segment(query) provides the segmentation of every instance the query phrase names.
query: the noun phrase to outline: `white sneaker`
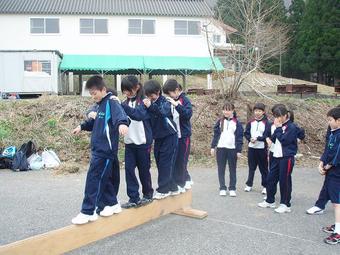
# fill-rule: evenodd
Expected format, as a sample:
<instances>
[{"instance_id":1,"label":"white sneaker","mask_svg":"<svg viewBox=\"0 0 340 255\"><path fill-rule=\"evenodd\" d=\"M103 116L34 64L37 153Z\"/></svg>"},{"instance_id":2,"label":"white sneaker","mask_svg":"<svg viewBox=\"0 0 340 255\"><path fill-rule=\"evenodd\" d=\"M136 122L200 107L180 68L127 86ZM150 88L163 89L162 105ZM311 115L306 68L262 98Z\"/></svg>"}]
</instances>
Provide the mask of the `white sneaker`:
<instances>
[{"instance_id":1,"label":"white sneaker","mask_svg":"<svg viewBox=\"0 0 340 255\"><path fill-rule=\"evenodd\" d=\"M306 210L306 213L310 215L312 215L323 214L324 212L325 211L320 208L316 206L314 206L310 208L311 209Z\"/></svg>"},{"instance_id":2,"label":"white sneaker","mask_svg":"<svg viewBox=\"0 0 340 255\"><path fill-rule=\"evenodd\" d=\"M112 214L117 214L123 211L122 210L122 209L119 203L115 204L117 205L109 206L105 206L103 210L100 212L100 216L107 217L114 215Z\"/></svg>"},{"instance_id":3,"label":"white sneaker","mask_svg":"<svg viewBox=\"0 0 340 255\"><path fill-rule=\"evenodd\" d=\"M96 221L98 219L98 215L95 213L92 215L88 215L81 213L79 213L76 217L72 219L72 224L78 225L87 224L85 223Z\"/></svg>"},{"instance_id":4,"label":"white sneaker","mask_svg":"<svg viewBox=\"0 0 340 255\"><path fill-rule=\"evenodd\" d=\"M232 197L236 197L236 191L234 190L230 190L229 192L229 196Z\"/></svg>"},{"instance_id":5,"label":"white sneaker","mask_svg":"<svg viewBox=\"0 0 340 255\"><path fill-rule=\"evenodd\" d=\"M265 201L264 201L260 203L258 203L258 205L259 207L264 208L275 208L276 204L275 206L275 203L269 203Z\"/></svg>"},{"instance_id":6,"label":"white sneaker","mask_svg":"<svg viewBox=\"0 0 340 255\"><path fill-rule=\"evenodd\" d=\"M192 187L191 181L186 181L184 188L187 190L190 190Z\"/></svg>"},{"instance_id":7,"label":"white sneaker","mask_svg":"<svg viewBox=\"0 0 340 255\"><path fill-rule=\"evenodd\" d=\"M189 180L191 181L188 181L192 187L194 184L193 180Z\"/></svg>"},{"instance_id":8,"label":"white sneaker","mask_svg":"<svg viewBox=\"0 0 340 255\"><path fill-rule=\"evenodd\" d=\"M225 190L220 190L219 195L222 196L226 196L227 195L227 191Z\"/></svg>"},{"instance_id":9,"label":"white sneaker","mask_svg":"<svg viewBox=\"0 0 340 255\"><path fill-rule=\"evenodd\" d=\"M157 200L163 199L169 196L170 196L170 192L166 193L162 193L156 192L153 198Z\"/></svg>"},{"instance_id":10,"label":"white sneaker","mask_svg":"<svg viewBox=\"0 0 340 255\"><path fill-rule=\"evenodd\" d=\"M246 192L250 192L252 189L252 187L246 185L245 189L243 190Z\"/></svg>"},{"instance_id":11,"label":"white sneaker","mask_svg":"<svg viewBox=\"0 0 340 255\"><path fill-rule=\"evenodd\" d=\"M187 190L183 187L178 186L178 190L180 193L181 194L185 193L186 191Z\"/></svg>"},{"instance_id":12,"label":"white sneaker","mask_svg":"<svg viewBox=\"0 0 340 255\"><path fill-rule=\"evenodd\" d=\"M289 213L291 212L291 208L286 206L285 204L280 204L280 206L274 210L275 212L280 213Z\"/></svg>"},{"instance_id":13,"label":"white sneaker","mask_svg":"<svg viewBox=\"0 0 340 255\"><path fill-rule=\"evenodd\" d=\"M268 194L267 193L266 188L263 188L262 192L260 192L264 195Z\"/></svg>"},{"instance_id":14,"label":"white sneaker","mask_svg":"<svg viewBox=\"0 0 340 255\"><path fill-rule=\"evenodd\" d=\"M170 196L176 196L181 194L179 189L175 190L177 191L172 191L170 192Z\"/></svg>"}]
</instances>

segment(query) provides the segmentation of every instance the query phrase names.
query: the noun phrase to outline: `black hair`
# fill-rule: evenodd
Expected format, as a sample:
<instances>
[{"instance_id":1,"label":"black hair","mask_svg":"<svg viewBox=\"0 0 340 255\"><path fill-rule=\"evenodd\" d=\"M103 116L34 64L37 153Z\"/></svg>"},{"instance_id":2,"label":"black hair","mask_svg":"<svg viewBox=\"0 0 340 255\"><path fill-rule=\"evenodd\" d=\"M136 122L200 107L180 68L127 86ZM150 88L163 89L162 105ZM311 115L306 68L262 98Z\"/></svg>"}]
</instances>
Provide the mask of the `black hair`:
<instances>
[{"instance_id":1,"label":"black hair","mask_svg":"<svg viewBox=\"0 0 340 255\"><path fill-rule=\"evenodd\" d=\"M117 91L113 88L107 87L107 92L111 92L113 96L118 96L118 95Z\"/></svg>"},{"instance_id":2,"label":"black hair","mask_svg":"<svg viewBox=\"0 0 340 255\"><path fill-rule=\"evenodd\" d=\"M95 89L102 90L103 88L107 88L104 81L102 77L100 76L95 75L95 76L90 77L88 81L86 83L86 89L91 90L91 89Z\"/></svg>"},{"instance_id":3,"label":"black hair","mask_svg":"<svg viewBox=\"0 0 340 255\"><path fill-rule=\"evenodd\" d=\"M165 94L169 94L169 92L173 92L177 89L181 90L181 85L174 79L171 79L167 80L163 86L163 91Z\"/></svg>"},{"instance_id":4,"label":"black hair","mask_svg":"<svg viewBox=\"0 0 340 255\"><path fill-rule=\"evenodd\" d=\"M253 111L257 110L256 109L260 110L265 111L266 106L262 103L256 103L253 108Z\"/></svg>"},{"instance_id":5,"label":"black hair","mask_svg":"<svg viewBox=\"0 0 340 255\"><path fill-rule=\"evenodd\" d=\"M287 119L288 117L290 121L294 122L294 112L290 110L288 110L286 106L283 104L277 104L272 107L272 113L275 118L276 118L287 115Z\"/></svg>"},{"instance_id":6,"label":"black hair","mask_svg":"<svg viewBox=\"0 0 340 255\"><path fill-rule=\"evenodd\" d=\"M152 94L157 94L159 92L160 96L162 94L161 87L160 83L156 80L149 80L144 83L144 88L145 94L146 96L150 96Z\"/></svg>"},{"instance_id":7,"label":"black hair","mask_svg":"<svg viewBox=\"0 0 340 255\"><path fill-rule=\"evenodd\" d=\"M327 116L327 117L331 117L335 119L336 120L340 119L340 107L335 107L328 111Z\"/></svg>"},{"instance_id":8,"label":"black hair","mask_svg":"<svg viewBox=\"0 0 340 255\"><path fill-rule=\"evenodd\" d=\"M144 96L144 91L143 86L138 80L136 76L130 75L122 79L121 86L121 88L122 92L127 91L131 92L131 91L139 86L139 89L137 90L136 99L139 100L143 98Z\"/></svg>"}]
</instances>

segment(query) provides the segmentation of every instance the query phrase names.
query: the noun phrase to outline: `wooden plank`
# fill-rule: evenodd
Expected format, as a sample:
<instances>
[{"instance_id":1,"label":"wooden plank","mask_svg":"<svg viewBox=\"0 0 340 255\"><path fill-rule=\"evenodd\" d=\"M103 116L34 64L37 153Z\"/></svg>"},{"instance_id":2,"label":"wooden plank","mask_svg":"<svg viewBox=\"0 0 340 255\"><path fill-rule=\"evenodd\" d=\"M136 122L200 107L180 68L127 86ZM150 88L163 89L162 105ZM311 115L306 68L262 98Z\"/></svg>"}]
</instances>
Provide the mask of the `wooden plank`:
<instances>
[{"instance_id":1,"label":"wooden plank","mask_svg":"<svg viewBox=\"0 0 340 255\"><path fill-rule=\"evenodd\" d=\"M194 209L190 207L187 208L183 208L175 211L175 212L172 213L174 214L189 217L200 219L202 219L208 216L208 213L204 211Z\"/></svg>"},{"instance_id":2,"label":"wooden plank","mask_svg":"<svg viewBox=\"0 0 340 255\"><path fill-rule=\"evenodd\" d=\"M176 211L183 208L190 208L192 200L192 195L191 191L187 191L186 193L161 200L154 201L148 205L139 208L123 210L121 213L107 218L100 217L97 221L80 226L72 225L59 229L12 243L4 246L0 246L0 255L9 254L13 255L20 254L30 255L31 254L61 254L75 249L96 241L130 229L162 216Z\"/></svg>"}]
</instances>

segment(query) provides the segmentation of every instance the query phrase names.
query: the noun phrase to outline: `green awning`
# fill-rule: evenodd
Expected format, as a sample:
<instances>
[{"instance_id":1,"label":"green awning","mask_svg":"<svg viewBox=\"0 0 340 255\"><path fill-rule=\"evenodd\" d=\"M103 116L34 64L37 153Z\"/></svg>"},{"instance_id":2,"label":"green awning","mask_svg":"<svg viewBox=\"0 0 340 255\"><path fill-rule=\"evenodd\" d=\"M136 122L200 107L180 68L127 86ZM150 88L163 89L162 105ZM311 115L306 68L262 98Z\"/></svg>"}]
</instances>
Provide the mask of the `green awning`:
<instances>
[{"instance_id":1,"label":"green awning","mask_svg":"<svg viewBox=\"0 0 340 255\"><path fill-rule=\"evenodd\" d=\"M95 72L99 73L122 74L133 74L150 73L155 75L160 74L186 74L209 73L215 71L214 65L210 57L187 57L179 56L181 57L169 56L127 56L105 55L64 55L59 69L64 72L67 71L77 73L91 73ZM223 71L223 66L218 58L214 58L214 61L217 71Z\"/></svg>"}]
</instances>

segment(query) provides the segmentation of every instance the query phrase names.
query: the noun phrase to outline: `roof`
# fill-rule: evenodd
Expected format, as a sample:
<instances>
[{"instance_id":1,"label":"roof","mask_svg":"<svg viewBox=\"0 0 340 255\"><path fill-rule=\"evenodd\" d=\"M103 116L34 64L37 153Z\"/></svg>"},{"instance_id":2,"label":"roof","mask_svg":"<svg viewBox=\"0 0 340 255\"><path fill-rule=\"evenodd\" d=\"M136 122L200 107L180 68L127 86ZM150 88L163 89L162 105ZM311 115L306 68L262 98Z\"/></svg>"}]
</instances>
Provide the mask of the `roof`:
<instances>
[{"instance_id":1,"label":"roof","mask_svg":"<svg viewBox=\"0 0 340 255\"><path fill-rule=\"evenodd\" d=\"M213 16L213 12L207 3L203 0L0 0L0 14L45 14L86 15L127 15L158 16L173 16L196 17L209 17Z\"/></svg>"},{"instance_id":2,"label":"roof","mask_svg":"<svg viewBox=\"0 0 340 255\"><path fill-rule=\"evenodd\" d=\"M24 52L31 53L42 52L53 53L57 54L61 59L63 56L63 55L60 51L56 50L0 50L0 53L17 53Z\"/></svg>"},{"instance_id":3,"label":"roof","mask_svg":"<svg viewBox=\"0 0 340 255\"><path fill-rule=\"evenodd\" d=\"M87 74L96 73L125 74L135 74L148 73L157 75L158 74L187 74L210 73L215 71L211 57L185 57L181 56L177 57L173 56L127 56L105 55L64 55L60 67L61 71ZM224 69L219 59L214 57L214 62L217 67L217 71L221 71Z\"/></svg>"}]
</instances>

